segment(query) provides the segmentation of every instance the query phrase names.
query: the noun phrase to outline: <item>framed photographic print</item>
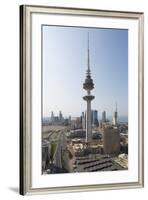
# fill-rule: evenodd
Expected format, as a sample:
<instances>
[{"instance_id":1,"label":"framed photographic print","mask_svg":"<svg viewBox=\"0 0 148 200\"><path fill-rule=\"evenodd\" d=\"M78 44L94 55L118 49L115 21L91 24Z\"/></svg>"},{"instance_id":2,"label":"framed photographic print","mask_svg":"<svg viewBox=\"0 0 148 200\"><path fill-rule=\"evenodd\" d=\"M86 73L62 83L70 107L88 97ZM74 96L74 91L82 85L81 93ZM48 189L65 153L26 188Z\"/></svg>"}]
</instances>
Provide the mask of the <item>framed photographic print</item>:
<instances>
[{"instance_id":1,"label":"framed photographic print","mask_svg":"<svg viewBox=\"0 0 148 200\"><path fill-rule=\"evenodd\" d=\"M111 189L144 187L144 156L143 147L144 143L143 128L144 107L143 106L144 68L143 64L144 46L143 20L144 14L140 12L128 12L85 9L57 7L34 6L24 5L20 7L20 194L24 195L38 193L51 193L79 191L89 191Z\"/></svg>"}]
</instances>

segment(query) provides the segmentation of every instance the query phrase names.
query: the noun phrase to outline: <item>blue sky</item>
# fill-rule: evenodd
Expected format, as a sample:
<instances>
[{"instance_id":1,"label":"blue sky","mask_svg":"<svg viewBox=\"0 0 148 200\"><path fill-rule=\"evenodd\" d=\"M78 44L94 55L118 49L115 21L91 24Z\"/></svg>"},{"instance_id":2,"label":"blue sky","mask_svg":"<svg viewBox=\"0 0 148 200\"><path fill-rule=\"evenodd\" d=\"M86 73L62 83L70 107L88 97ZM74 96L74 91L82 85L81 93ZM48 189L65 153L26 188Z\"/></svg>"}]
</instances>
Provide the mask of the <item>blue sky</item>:
<instances>
[{"instance_id":1,"label":"blue sky","mask_svg":"<svg viewBox=\"0 0 148 200\"><path fill-rule=\"evenodd\" d=\"M95 87L91 93L96 97L92 102L92 109L97 109L100 115L104 109L106 111L108 116L111 116L115 108L115 104L117 101L119 115L124 116L128 115L128 30L110 29L92 28L50 26L42 26L43 40L43 116L50 116L52 110L57 116L60 109L65 117L70 115L74 117L81 115L81 112L86 110L86 102L81 98L87 93L83 88L83 83L85 79L87 64L87 51L88 31L89 33L90 61L91 72Z\"/></svg>"}]
</instances>

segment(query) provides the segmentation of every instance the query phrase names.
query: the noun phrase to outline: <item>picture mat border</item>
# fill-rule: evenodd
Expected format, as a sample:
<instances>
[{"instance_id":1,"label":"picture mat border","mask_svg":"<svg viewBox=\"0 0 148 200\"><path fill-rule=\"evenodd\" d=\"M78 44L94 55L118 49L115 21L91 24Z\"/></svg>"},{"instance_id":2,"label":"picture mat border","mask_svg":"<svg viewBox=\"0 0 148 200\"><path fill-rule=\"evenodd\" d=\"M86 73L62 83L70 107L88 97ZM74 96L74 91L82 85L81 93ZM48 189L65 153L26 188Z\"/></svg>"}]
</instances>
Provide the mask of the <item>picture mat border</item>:
<instances>
[{"instance_id":1,"label":"picture mat border","mask_svg":"<svg viewBox=\"0 0 148 200\"><path fill-rule=\"evenodd\" d=\"M144 182L144 175L143 144L143 105L143 81L143 75L144 77L143 68L143 47L144 49L143 40L143 13L132 12L134 13L115 11L104 11L83 9L67 8L63 8L32 6L21 6L20 9L20 34L21 38L20 43L20 68L21 66L20 73L20 152L21 155L20 160L20 194L27 194L51 192L56 192L87 191L105 189L112 189L129 188L142 187ZM74 13L77 15L84 15L107 16L112 17L137 19L139 22L139 58L138 60L139 64L139 100L139 107L138 105L139 113L139 167L139 174L138 182L130 183L106 184L98 185L76 186L70 187L42 188L37 188L33 189L31 183L31 161L32 163L31 156L31 109L31 70L31 54L30 50L31 44L30 45L31 22L31 13L36 12L42 12L46 13L51 12L56 13L56 12L65 14L66 13Z\"/></svg>"}]
</instances>

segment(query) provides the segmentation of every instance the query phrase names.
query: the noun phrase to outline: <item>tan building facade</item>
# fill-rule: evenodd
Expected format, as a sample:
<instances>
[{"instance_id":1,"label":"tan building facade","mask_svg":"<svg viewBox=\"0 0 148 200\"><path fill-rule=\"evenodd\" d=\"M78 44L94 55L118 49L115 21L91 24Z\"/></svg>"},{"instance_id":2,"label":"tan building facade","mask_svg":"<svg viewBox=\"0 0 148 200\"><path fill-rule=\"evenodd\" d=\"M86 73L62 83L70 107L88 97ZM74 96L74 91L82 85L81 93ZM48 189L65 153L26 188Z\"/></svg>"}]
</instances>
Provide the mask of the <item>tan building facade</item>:
<instances>
[{"instance_id":1,"label":"tan building facade","mask_svg":"<svg viewBox=\"0 0 148 200\"><path fill-rule=\"evenodd\" d=\"M104 152L105 154L114 155L118 155L120 152L120 134L118 129L113 127L104 127L103 132L103 142Z\"/></svg>"}]
</instances>

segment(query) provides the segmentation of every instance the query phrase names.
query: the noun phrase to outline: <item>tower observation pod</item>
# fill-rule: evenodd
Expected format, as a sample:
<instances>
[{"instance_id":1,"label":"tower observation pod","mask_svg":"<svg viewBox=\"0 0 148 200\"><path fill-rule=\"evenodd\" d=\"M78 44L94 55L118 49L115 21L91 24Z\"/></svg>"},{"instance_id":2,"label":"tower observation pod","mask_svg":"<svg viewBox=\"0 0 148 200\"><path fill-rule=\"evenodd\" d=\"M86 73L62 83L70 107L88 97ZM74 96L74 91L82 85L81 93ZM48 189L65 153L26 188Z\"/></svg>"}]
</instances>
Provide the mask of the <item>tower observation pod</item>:
<instances>
[{"instance_id":1,"label":"tower observation pod","mask_svg":"<svg viewBox=\"0 0 148 200\"><path fill-rule=\"evenodd\" d=\"M86 119L86 143L87 143L91 142L92 136L91 118L91 101L95 98L92 94L91 96L91 90L94 89L94 85L93 80L91 77L90 64L89 49L89 33L88 36L88 55L87 68L85 82L83 84L83 89L85 89L87 93L83 98L86 102L87 104Z\"/></svg>"}]
</instances>

